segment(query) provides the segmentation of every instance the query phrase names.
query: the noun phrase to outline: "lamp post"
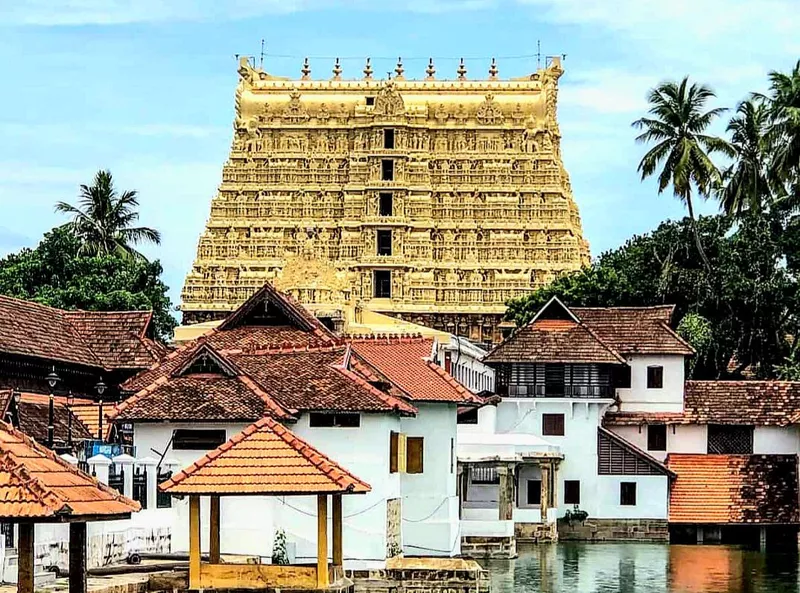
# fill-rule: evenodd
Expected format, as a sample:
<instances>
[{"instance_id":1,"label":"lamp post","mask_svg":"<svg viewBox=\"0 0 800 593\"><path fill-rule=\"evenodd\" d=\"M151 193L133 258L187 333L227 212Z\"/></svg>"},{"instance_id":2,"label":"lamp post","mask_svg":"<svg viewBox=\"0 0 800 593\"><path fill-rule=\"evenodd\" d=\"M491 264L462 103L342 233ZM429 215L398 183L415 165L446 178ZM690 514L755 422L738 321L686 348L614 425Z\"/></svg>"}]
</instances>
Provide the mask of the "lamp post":
<instances>
[{"instance_id":1,"label":"lamp post","mask_svg":"<svg viewBox=\"0 0 800 593\"><path fill-rule=\"evenodd\" d=\"M68 394L67 402L68 422L68 446L71 455L72 453L73 446L72 433L72 409L74 402L74 398L71 389Z\"/></svg>"},{"instance_id":2,"label":"lamp post","mask_svg":"<svg viewBox=\"0 0 800 593\"><path fill-rule=\"evenodd\" d=\"M98 417L98 440L103 441L103 395L107 386L103 381L101 376L99 382L95 386L98 396L99 400Z\"/></svg>"},{"instance_id":3,"label":"lamp post","mask_svg":"<svg viewBox=\"0 0 800 593\"><path fill-rule=\"evenodd\" d=\"M55 372L55 367L53 367L52 371L47 375L46 380L50 388L49 399L48 427L47 440L47 446L52 449L54 445L54 389L61 379Z\"/></svg>"}]
</instances>

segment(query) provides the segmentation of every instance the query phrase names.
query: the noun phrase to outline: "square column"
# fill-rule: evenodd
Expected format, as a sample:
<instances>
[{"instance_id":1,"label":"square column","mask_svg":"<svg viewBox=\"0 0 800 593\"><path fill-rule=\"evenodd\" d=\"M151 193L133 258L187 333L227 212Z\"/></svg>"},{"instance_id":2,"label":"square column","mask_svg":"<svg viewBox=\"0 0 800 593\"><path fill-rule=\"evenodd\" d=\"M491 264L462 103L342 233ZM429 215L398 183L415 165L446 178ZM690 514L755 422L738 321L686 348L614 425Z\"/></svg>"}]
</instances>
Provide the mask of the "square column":
<instances>
[{"instance_id":1,"label":"square column","mask_svg":"<svg viewBox=\"0 0 800 593\"><path fill-rule=\"evenodd\" d=\"M87 589L86 570L86 549L87 527L85 522L76 522L69 525L70 532L69 545L69 593L86 593Z\"/></svg>"},{"instance_id":2,"label":"square column","mask_svg":"<svg viewBox=\"0 0 800 593\"><path fill-rule=\"evenodd\" d=\"M318 495L317 514L318 521L317 548L317 588L324 589L329 586L328 561L327 528L328 507L327 509L327 495Z\"/></svg>"},{"instance_id":3,"label":"square column","mask_svg":"<svg viewBox=\"0 0 800 593\"><path fill-rule=\"evenodd\" d=\"M548 511L550 507L551 493L551 485L552 467L549 462L545 462L540 466L541 472L541 503L540 505L541 521L544 525L548 523Z\"/></svg>"},{"instance_id":4,"label":"square column","mask_svg":"<svg viewBox=\"0 0 800 593\"><path fill-rule=\"evenodd\" d=\"M210 527L209 550L209 562L212 564L219 564L221 552L220 549L220 498L217 494L210 497Z\"/></svg>"},{"instance_id":5,"label":"square column","mask_svg":"<svg viewBox=\"0 0 800 593\"><path fill-rule=\"evenodd\" d=\"M189 497L189 589L200 589L201 551L200 501L199 496L194 495Z\"/></svg>"},{"instance_id":6,"label":"square column","mask_svg":"<svg viewBox=\"0 0 800 593\"><path fill-rule=\"evenodd\" d=\"M498 467L499 481L499 520L513 520L514 496L514 476L515 478L514 464L505 464Z\"/></svg>"},{"instance_id":7,"label":"square column","mask_svg":"<svg viewBox=\"0 0 800 593\"><path fill-rule=\"evenodd\" d=\"M18 531L18 578L17 589L18 593L34 593L34 523L20 523Z\"/></svg>"},{"instance_id":8,"label":"square column","mask_svg":"<svg viewBox=\"0 0 800 593\"><path fill-rule=\"evenodd\" d=\"M343 542L342 538L343 526L342 503L342 495L338 494L332 496L332 525L333 535L332 533L333 545L332 562L335 567L343 567Z\"/></svg>"}]
</instances>

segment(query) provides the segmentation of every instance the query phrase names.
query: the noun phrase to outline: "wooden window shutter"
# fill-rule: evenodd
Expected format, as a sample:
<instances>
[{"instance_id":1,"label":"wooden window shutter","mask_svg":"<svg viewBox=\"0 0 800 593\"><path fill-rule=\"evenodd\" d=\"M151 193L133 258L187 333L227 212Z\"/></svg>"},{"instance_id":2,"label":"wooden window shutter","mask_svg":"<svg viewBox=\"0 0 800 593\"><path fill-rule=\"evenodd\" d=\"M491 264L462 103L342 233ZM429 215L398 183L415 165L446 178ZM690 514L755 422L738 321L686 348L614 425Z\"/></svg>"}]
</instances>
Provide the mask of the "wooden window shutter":
<instances>
[{"instance_id":1,"label":"wooden window shutter","mask_svg":"<svg viewBox=\"0 0 800 593\"><path fill-rule=\"evenodd\" d=\"M423 473L423 461L424 439L421 437L407 437L407 473L412 474L418 474Z\"/></svg>"},{"instance_id":2,"label":"wooden window shutter","mask_svg":"<svg viewBox=\"0 0 800 593\"><path fill-rule=\"evenodd\" d=\"M407 462L407 442L406 435L392 431L390 434L390 473L402 473L406 472Z\"/></svg>"},{"instance_id":3,"label":"wooden window shutter","mask_svg":"<svg viewBox=\"0 0 800 593\"><path fill-rule=\"evenodd\" d=\"M408 458L408 454L407 435L400 433L398 436L398 471L402 473L407 473Z\"/></svg>"}]
</instances>

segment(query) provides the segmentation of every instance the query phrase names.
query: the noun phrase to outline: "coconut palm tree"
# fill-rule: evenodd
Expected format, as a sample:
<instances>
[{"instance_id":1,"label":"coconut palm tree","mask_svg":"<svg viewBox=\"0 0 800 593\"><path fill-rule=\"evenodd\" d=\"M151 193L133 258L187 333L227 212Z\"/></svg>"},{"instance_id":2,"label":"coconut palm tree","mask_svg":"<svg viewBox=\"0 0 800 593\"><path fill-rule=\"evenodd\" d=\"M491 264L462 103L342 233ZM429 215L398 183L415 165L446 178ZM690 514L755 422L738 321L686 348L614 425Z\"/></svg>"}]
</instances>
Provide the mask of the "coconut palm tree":
<instances>
[{"instance_id":1,"label":"coconut palm tree","mask_svg":"<svg viewBox=\"0 0 800 593\"><path fill-rule=\"evenodd\" d=\"M731 135L731 145L735 154L735 161L723 173L722 178L724 183L719 190L719 199L722 210L728 215L739 216L746 212L760 212L771 199L770 183L768 177L768 171L770 152L767 134L769 123L769 112L766 104L757 98L740 103L733 118L729 122L727 130Z\"/></svg>"},{"instance_id":2,"label":"coconut palm tree","mask_svg":"<svg viewBox=\"0 0 800 593\"><path fill-rule=\"evenodd\" d=\"M159 244L161 239L160 233L152 228L130 226L138 220L138 200L136 190L130 190L118 195L110 171L97 171L91 186L81 185L79 205L75 206L65 202L57 202L56 211L71 215L74 219L66 225L82 240L81 253L87 255L99 255L116 254L126 257L144 258L142 254L135 250L132 246L147 242Z\"/></svg>"},{"instance_id":3,"label":"coconut palm tree","mask_svg":"<svg viewBox=\"0 0 800 593\"><path fill-rule=\"evenodd\" d=\"M648 93L649 115L633 122L633 127L644 131L635 139L641 143L656 143L643 157L638 167L642 180L655 174L660 165L662 170L658 173L658 194L671 186L676 197L686 205L691 223L697 249L705 267L710 273L710 265L702 246L695 219L693 196L694 191L702 198L707 198L718 183L721 177L720 171L709 156L716 152L732 156L734 152L725 140L705 133L710 124L726 110L722 108L715 108L705 111L705 104L716 95L709 87L692 83L686 77L679 83L669 81L660 84Z\"/></svg>"},{"instance_id":4,"label":"coconut palm tree","mask_svg":"<svg viewBox=\"0 0 800 593\"><path fill-rule=\"evenodd\" d=\"M770 87L770 93L767 100L771 125L767 135L773 152L773 161L771 165L771 175L775 181L786 184L793 184L800 175L800 59L790 73L786 74L775 71L769 73Z\"/></svg>"}]
</instances>

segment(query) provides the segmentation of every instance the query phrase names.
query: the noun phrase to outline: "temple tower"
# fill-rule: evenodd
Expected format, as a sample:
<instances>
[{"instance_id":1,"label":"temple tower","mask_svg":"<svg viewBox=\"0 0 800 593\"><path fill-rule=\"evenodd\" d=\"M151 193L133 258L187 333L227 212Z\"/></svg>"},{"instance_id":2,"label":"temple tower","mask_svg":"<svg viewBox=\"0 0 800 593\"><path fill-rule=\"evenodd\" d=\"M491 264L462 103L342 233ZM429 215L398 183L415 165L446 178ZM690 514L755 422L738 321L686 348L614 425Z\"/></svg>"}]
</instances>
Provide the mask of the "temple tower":
<instances>
[{"instance_id":1,"label":"temple tower","mask_svg":"<svg viewBox=\"0 0 800 593\"><path fill-rule=\"evenodd\" d=\"M588 263L589 254L567 173L562 162L556 113L558 80L563 72L560 59L554 57L546 67L526 77L501 81L494 60L485 79L470 79L462 62L455 80L439 80L432 60L424 80L407 80L400 61L391 80L375 80L368 60L361 80L344 80L337 60L331 79L313 80L306 62L299 80L271 76L243 57L239 65L233 144L210 215L182 293L184 324L220 318L238 306L267 281L280 283L285 262L313 258L326 264L347 287L348 298L365 307L485 342L497 341L505 300L528 292Z\"/></svg>"}]
</instances>

